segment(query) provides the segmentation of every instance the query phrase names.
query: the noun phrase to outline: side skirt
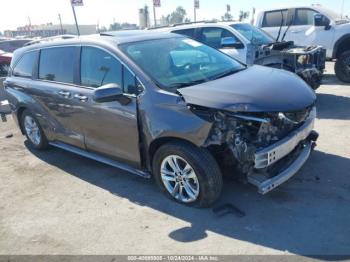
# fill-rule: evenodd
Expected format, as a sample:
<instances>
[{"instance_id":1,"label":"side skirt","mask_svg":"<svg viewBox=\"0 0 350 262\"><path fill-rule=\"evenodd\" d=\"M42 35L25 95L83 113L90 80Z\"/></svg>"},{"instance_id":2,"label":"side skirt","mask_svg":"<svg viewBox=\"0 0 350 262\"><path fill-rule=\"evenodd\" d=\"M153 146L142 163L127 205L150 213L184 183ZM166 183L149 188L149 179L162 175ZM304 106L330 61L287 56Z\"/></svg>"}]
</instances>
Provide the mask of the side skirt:
<instances>
[{"instance_id":1,"label":"side skirt","mask_svg":"<svg viewBox=\"0 0 350 262\"><path fill-rule=\"evenodd\" d=\"M89 152L67 144L60 142L54 141L56 142L50 142L49 144L55 147L74 153L93 160L112 166L131 173L140 176L144 178L151 178L151 177L150 173L139 170L128 165L105 157L97 154L95 153Z\"/></svg>"}]
</instances>

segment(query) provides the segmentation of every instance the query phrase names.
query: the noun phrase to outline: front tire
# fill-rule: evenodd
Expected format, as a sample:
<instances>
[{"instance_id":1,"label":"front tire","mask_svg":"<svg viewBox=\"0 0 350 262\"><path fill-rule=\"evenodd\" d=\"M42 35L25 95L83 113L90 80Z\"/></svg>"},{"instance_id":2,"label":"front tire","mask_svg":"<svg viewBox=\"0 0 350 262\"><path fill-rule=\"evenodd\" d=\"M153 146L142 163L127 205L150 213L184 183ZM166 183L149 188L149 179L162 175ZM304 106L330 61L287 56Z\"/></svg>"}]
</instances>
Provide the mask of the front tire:
<instances>
[{"instance_id":1,"label":"front tire","mask_svg":"<svg viewBox=\"0 0 350 262\"><path fill-rule=\"evenodd\" d=\"M8 64L4 63L0 63L0 77L6 77L8 73L8 71L10 67Z\"/></svg>"},{"instance_id":2,"label":"front tire","mask_svg":"<svg viewBox=\"0 0 350 262\"><path fill-rule=\"evenodd\" d=\"M175 142L166 144L160 147L155 154L153 160L153 174L156 181L161 190L167 194L171 199L186 205L202 207L208 207L216 201L220 195L222 188L222 175L216 161L208 151L197 147L188 143L180 142Z\"/></svg>"},{"instance_id":3,"label":"front tire","mask_svg":"<svg viewBox=\"0 0 350 262\"><path fill-rule=\"evenodd\" d=\"M350 83L350 51L344 51L337 60L335 64L335 73L338 79L344 82L349 83Z\"/></svg>"},{"instance_id":4,"label":"front tire","mask_svg":"<svg viewBox=\"0 0 350 262\"><path fill-rule=\"evenodd\" d=\"M30 146L34 148L39 150L43 150L47 148L48 146L48 142L46 137L38 121L34 115L28 110L24 110L21 116L21 126L30 144Z\"/></svg>"}]
</instances>

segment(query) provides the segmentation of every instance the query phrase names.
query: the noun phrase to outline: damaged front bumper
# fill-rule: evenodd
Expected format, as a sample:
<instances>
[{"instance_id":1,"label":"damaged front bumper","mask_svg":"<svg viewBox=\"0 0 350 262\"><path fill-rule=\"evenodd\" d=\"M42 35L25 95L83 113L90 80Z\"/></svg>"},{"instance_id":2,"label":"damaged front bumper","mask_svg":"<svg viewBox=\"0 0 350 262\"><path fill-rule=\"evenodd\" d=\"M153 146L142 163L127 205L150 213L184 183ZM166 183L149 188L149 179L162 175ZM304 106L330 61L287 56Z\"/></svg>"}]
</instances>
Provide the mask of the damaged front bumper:
<instances>
[{"instance_id":1,"label":"damaged front bumper","mask_svg":"<svg viewBox=\"0 0 350 262\"><path fill-rule=\"evenodd\" d=\"M313 148L315 144L314 141L308 141L303 144L303 148L299 155L287 168L277 175L271 178L266 179L260 175L255 173L248 175L248 182L258 187L258 193L265 194L272 190L280 185L285 182L297 173L308 159Z\"/></svg>"},{"instance_id":2,"label":"damaged front bumper","mask_svg":"<svg viewBox=\"0 0 350 262\"><path fill-rule=\"evenodd\" d=\"M258 187L259 193L265 194L283 183L296 174L306 161L315 145L318 136L317 132L313 131L315 116L316 118L316 109L314 108L306 122L300 127L283 139L274 144L270 145L269 147L258 150L255 154L255 162L254 171L248 174L248 182ZM263 176L260 171L270 167L280 161L282 161L290 156L299 146L297 153L292 162L287 164L287 167L283 167L280 172L272 177Z\"/></svg>"}]
</instances>

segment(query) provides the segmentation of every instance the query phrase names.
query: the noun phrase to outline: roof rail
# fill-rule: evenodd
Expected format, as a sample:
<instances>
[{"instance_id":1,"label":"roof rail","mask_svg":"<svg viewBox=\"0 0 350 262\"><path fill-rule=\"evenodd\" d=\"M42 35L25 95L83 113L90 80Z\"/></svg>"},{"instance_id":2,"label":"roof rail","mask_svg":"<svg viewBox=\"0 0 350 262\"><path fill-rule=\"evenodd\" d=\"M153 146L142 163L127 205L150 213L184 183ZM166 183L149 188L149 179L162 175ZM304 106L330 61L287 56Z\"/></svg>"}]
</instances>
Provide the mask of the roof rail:
<instances>
[{"instance_id":1,"label":"roof rail","mask_svg":"<svg viewBox=\"0 0 350 262\"><path fill-rule=\"evenodd\" d=\"M203 21L189 22L180 23L172 24L163 26L159 26L146 29L149 30L151 30L165 28L174 27L178 26L194 24L201 23L211 23L228 22L237 22L237 20L213 20L215 21L207 20L201 20Z\"/></svg>"},{"instance_id":2,"label":"roof rail","mask_svg":"<svg viewBox=\"0 0 350 262\"><path fill-rule=\"evenodd\" d=\"M161 28L174 27L178 26L187 25L201 23L215 23L218 21L214 21L202 20L203 21L189 22L179 23L162 26L160 26L149 28L148 29L148 30L159 29Z\"/></svg>"},{"instance_id":3,"label":"roof rail","mask_svg":"<svg viewBox=\"0 0 350 262\"><path fill-rule=\"evenodd\" d=\"M39 43L51 41L56 40L62 39L62 40L66 39L70 39L78 37L75 35L71 35L65 34L67 35L62 35L50 37L40 39L31 41L25 44L24 46L28 46Z\"/></svg>"}]
</instances>

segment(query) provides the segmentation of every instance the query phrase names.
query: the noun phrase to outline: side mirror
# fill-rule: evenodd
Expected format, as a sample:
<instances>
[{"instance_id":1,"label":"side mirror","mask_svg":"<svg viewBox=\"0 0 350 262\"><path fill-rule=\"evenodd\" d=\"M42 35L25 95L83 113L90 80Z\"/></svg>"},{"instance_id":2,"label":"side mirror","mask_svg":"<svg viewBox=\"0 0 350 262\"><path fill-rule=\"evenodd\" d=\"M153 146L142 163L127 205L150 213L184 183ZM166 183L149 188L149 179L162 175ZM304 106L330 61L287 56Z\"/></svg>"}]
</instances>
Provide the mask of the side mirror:
<instances>
[{"instance_id":1,"label":"side mirror","mask_svg":"<svg viewBox=\"0 0 350 262\"><path fill-rule=\"evenodd\" d=\"M98 103L102 103L109 102L117 101L121 103L122 105L126 105L130 103L131 99L129 97L125 96L124 96L122 88L117 84L111 83L112 84L107 84L96 89L93 94L93 100Z\"/></svg>"},{"instance_id":2,"label":"side mirror","mask_svg":"<svg viewBox=\"0 0 350 262\"><path fill-rule=\"evenodd\" d=\"M238 41L233 37L225 37L221 39L221 48L228 48L243 49L244 47L243 43L242 43Z\"/></svg>"},{"instance_id":3,"label":"side mirror","mask_svg":"<svg viewBox=\"0 0 350 262\"><path fill-rule=\"evenodd\" d=\"M327 17L319 13L314 15L314 25L317 27L325 27L325 30L329 30L330 28L330 21Z\"/></svg>"}]
</instances>

